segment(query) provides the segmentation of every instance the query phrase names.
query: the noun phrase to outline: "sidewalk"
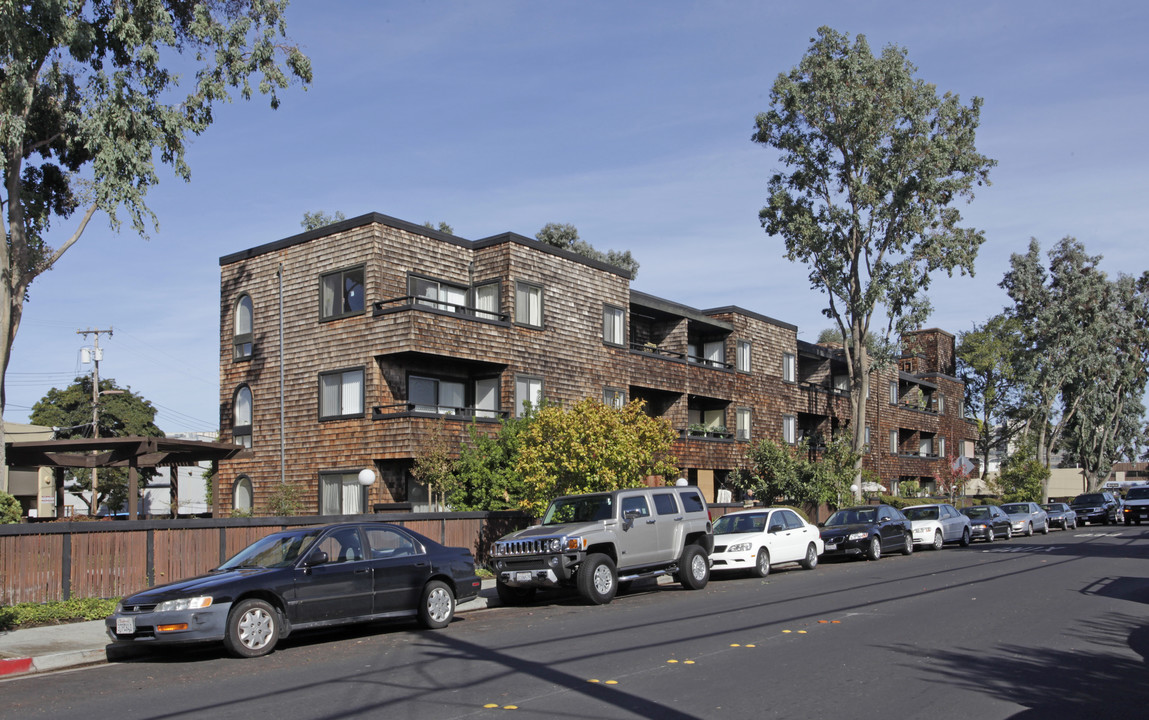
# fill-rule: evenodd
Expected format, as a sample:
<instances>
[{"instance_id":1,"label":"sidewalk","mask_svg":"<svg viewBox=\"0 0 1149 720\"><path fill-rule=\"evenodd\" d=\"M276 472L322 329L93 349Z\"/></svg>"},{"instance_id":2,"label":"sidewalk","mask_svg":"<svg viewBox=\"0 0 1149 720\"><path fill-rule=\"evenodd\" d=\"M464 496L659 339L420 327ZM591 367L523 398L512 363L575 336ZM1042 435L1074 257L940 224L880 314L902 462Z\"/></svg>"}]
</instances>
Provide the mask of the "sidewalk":
<instances>
[{"instance_id":1,"label":"sidewalk","mask_svg":"<svg viewBox=\"0 0 1149 720\"><path fill-rule=\"evenodd\" d=\"M107 662L106 648L110 643L103 620L23 629L0 633L0 679L23 674L38 673ZM490 601L496 596L494 579L485 579L479 597L457 606L456 613L460 614L487 608Z\"/></svg>"}]
</instances>

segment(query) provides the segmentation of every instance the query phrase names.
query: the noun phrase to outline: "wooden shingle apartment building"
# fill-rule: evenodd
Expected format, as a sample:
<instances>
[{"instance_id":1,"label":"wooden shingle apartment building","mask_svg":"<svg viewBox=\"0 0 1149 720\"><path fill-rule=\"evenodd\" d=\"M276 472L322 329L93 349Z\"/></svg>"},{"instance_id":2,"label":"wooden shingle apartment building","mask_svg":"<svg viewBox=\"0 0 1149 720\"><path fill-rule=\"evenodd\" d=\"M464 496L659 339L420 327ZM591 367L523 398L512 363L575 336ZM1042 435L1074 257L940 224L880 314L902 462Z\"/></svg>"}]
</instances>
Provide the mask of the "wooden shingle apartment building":
<instances>
[{"instance_id":1,"label":"wooden shingle apartment building","mask_svg":"<svg viewBox=\"0 0 1149 720\"><path fill-rule=\"evenodd\" d=\"M379 214L368 214L221 258L221 436L250 449L220 464L218 502L222 509L261 507L280 482L302 484L307 513L345 515L392 503L426 504L426 491L409 474L413 460L437 423L460 440L471 421L495 427L499 419L522 411L524 400L572 403L589 396L618 404L642 398L651 414L668 418L681 435L674 448L682 474L714 500L730 472L742 466L749 442L766 437L794 442L804 436L827 438L844 429L849 417L845 367L840 351L797 340L797 326L734 306L700 310L630 289L628 272L512 233L472 241ZM909 352L892 368L872 378L869 408L870 446L865 461L889 485L911 478L927 485L947 471L946 456L971 455L976 428L962 413L963 386L954 376L954 336L939 330L924 330L902 340ZM371 470L377 481L365 487L357 481L363 469Z\"/></svg>"}]
</instances>

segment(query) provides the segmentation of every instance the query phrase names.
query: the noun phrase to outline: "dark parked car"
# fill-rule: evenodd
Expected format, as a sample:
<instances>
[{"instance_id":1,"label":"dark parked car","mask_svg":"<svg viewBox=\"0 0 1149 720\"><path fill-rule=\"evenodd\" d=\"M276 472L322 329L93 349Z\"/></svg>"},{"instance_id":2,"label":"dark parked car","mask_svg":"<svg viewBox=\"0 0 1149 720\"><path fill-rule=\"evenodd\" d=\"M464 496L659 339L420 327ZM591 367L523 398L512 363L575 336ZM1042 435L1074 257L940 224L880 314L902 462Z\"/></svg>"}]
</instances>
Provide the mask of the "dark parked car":
<instances>
[{"instance_id":1,"label":"dark parked car","mask_svg":"<svg viewBox=\"0 0 1149 720\"><path fill-rule=\"evenodd\" d=\"M1105 525L1118 522L1120 505L1116 498L1107 491L1080 494L1073 499L1070 505L1077 515L1078 522L1082 524L1100 522Z\"/></svg>"},{"instance_id":2,"label":"dark parked car","mask_svg":"<svg viewBox=\"0 0 1149 720\"><path fill-rule=\"evenodd\" d=\"M1059 527L1064 530L1075 529L1077 526L1077 518L1076 513L1068 504L1064 503L1055 502L1040 505L1047 513L1050 526Z\"/></svg>"},{"instance_id":3,"label":"dark parked car","mask_svg":"<svg viewBox=\"0 0 1149 720\"><path fill-rule=\"evenodd\" d=\"M257 657L272 652L278 640L297 630L375 619L416 616L428 628L443 628L453 619L456 602L476 596L481 586L470 550L444 546L405 528L377 522L360 522L301 528L271 534L255 542L206 575L148 589L124 598L106 621L107 633L115 643L162 644L222 640L229 652L240 657Z\"/></svg>"},{"instance_id":4,"label":"dark parked car","mask_svg":"<svg viewBox=\"0 0 1149 720\"><path fill-rule=\"evenodd\" d=\"M1010 518L1000 507L992 505L965 507L960 511L971 519L971 534L974 539L983 539L988 542L993 542L996 538L1012 539L1012 524Z\"/></svg>"},{"instance_id":5,"label":"dark parked car","mask_svg":"<svg viewBox=\"0 0 1149 720\"><path fill-rule=\"evenodd\" d=\"M878 560L885 552L899 550L906 555L913 553L913 540L911 523L900 510L888 505L848 507L837 511L821 524L821 536L825 546L824 556L860 555L872 560Z\"/></svg>"}]
</instances>

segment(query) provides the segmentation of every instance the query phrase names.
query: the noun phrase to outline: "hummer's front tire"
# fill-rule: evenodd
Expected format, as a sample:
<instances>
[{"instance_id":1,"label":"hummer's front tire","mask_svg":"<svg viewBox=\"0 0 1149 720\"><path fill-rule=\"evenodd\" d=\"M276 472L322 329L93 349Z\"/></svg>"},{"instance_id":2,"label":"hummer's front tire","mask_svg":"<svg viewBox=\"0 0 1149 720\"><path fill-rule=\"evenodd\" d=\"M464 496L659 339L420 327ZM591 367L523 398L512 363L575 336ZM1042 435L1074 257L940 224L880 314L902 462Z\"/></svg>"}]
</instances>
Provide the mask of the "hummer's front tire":
<instances>
[{"instance_id":1,"label":"hummer's front tire","mask_svg":"<svg viewBox=\"0 0 1149 720\"><path fill-rule=\"evenodd\" d=\"M679 570L676 577L685 589L692 590L697 590L705 587L709 578L709 562L706 554L699 545L692 544L685 547L679 562Z\"/></svg>"},{"instance_id":2,"label":"hummer's front tire","mask_svg":"<svg viewBox=\"0 0 1149 720\"><path fill-rule=\"evenodd\" d=\"M599 553L595 553L587 556L579 568L577 574L577 586L579 594L590 604L599 605L610 603L617 593L618 587L616 568L611 559L606 555Z\"/></svg>"}]
</instances>

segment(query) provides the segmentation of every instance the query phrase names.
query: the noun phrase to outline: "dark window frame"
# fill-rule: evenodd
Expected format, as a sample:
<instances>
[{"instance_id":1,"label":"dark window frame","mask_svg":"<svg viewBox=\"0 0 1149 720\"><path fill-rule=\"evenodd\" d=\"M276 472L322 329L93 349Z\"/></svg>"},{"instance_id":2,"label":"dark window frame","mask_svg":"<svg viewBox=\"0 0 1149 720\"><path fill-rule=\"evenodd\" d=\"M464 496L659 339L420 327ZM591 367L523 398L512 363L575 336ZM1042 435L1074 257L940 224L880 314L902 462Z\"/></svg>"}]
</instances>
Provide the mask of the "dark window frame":
<instances>
[{"instance_id":1,"label":"dark window frame","mask_svg":"<svg viewBox=\"0 0 1149 720\"><path fill-rule=\"evenodd\" d=\"M326 322L365 314L368 306L366 299L366 264L358 264L319 274L319 286L318 313L320 321ZM324 291L326 279L336 275L340 276L339 291L340 310L334 310L328 315L324 315ZM348 290L346 286L346 276L359 272L359 285L362 290L361 308L348 310L341 309L347 304Z\"/></svg>"},{"instance_id":2,"label":"dark window frame","mask_svg":"<svg viewBox=\"0 0 1149 720\"><path fill-rule=\"evenodd\" d=\"M317 378L317 414L320 421L325 421L360 418L365 417L367 404L366 400L367 380L366 367L361 365L327 371L319 372ZM323 378L328 376L341 375L358 371L362 376L362 382L360 402L362 406L358 412L348 413L343 412L335 415L323 415L323 408L324 393ZM340 388L340 401L342 401L342 390L343 384L341 379ZM340 410L343 411L342 402L340 402Z\"/></svg>"},{"instance_id":3,"label":"dark window frame","mask_svg":"<svg viewBox=\"0 0 1149 720\"><path fill-rule=\"evenodd\" d=\"M242 293L237 299L233 307L233 362L250 361L254 353L254 302L249 293ZM245 333L236 332L240 317L240 311L244 300L248 303L250 315L248 322L251 329Z\"/></svg>"}]
</instances>

